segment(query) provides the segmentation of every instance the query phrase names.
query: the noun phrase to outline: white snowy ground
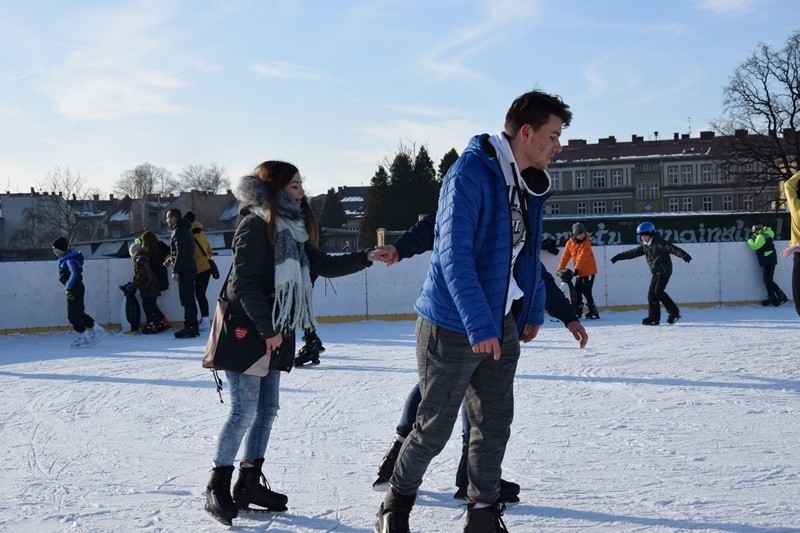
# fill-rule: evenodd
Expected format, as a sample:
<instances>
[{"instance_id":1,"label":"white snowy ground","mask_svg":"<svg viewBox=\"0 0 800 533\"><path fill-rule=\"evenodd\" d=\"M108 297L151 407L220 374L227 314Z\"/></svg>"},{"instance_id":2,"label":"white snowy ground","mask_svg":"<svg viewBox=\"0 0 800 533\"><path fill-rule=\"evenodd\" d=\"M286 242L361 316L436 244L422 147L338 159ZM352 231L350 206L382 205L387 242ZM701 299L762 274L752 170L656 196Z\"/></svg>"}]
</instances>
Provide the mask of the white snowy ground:
<instances>
[{"instance_id":1,"label":"white snowy ground","mask_svg":"<svg viewBox=\"0 0 800 533\"><path fill-rule=\"evenodd\" d=\"M791 304L776 309L756 307L683 309L684 319L674 326L641 327L642 312L604 312L600 321L586 321L591 341L581 352L561 323L548 321L536 340L524 346L516 383L516 418L504 465L504 476L522 484L521 503L508 509L504 519L511 532L580 531L712 531L735 532L800 531L800 355L798 351L798 319ZM218 401L209 372L199 366L204 339L175 340L170 333L152 336L112 335L90 350L68 349L69 333L0 336L0 378L3 408L0 417L0 530L13 532L218 531L226 529L203 512L204 492L216 438L229 404ZM289 494L289 512L275 515L252 515L234 520L233 531L308 532L370 532L382 495L371 490L376 467L389 443L405 397L415 380L413 321L323 324L318 329L327 349L318 367L297 369L282 377L282 410L275 425L265 470L275 489ZM446 449L432 462L411 517L413 532L461 532L465 509L451 498L460 449L458 428Z\"/></svg>"}]
</instances>

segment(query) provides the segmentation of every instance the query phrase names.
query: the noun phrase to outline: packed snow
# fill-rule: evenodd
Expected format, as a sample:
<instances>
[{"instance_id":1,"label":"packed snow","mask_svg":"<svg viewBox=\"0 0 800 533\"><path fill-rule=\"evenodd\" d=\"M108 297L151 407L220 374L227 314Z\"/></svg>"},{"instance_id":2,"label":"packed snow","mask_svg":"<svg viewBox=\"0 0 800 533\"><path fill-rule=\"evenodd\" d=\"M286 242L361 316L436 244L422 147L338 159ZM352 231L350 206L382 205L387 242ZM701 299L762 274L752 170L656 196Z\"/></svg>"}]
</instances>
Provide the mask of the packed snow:
<instances>
[{"instance_id":1,"label":"packed snow","mask_svg":"<svg viewBox=\"0 0 800 533\"><path fill-rule=\"evenodd\" d=\"M683 319L673 326L642 327L643 311L602 311L600 320L584 321L591 337L582 351L561 323L548 320L535 340L523 346L515 387L516 415L504 464L504 477L522 484L521 503L507 508L504 520L510 532L589 531L696 531L757 532L800 531L800 356L798 352L798 317L790 303L779 308L745 307L682 308ZM92 349L69 349L71 333L0 336L0 366L4 408L0 416L3 490L0 496L0 530L13 532L216 531L227 529L204 513L204 495L217 435L228 410L227 387L220 404L210 372L200 366L205 339L174 339L170 332L157 335L111 334ZM289 511L280 514L244 515L234 520L233 531L308 532L370 532L383 494L371 490L377 466L391 440L405 397L417 379L413 321L371 321L320 325L319 332L326 348L319 366L298 368L282 376L281 409L267 453L265 472L274 489L289 495ZM431 464L411 516L411 531L456 532L463 528L466 507L453 499L455 473L461 451L459 422L447 447Z\"/></svg>"}]
</instances>

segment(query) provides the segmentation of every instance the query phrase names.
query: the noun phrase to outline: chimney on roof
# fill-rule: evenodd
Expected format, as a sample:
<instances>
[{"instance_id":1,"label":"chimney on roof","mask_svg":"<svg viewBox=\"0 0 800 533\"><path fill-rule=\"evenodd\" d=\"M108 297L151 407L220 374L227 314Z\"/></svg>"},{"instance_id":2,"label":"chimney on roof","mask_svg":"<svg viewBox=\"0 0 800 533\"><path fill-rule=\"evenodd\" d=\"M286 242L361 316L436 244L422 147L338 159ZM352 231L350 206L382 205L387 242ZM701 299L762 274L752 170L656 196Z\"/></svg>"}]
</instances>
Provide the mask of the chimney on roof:
<instances>
[{"instance_id":1,"label":"chimney on roof","mask_svg":"<svg viewBox=\"0 0 800 533\"><path fill-rule=\"evenodd\" d=\"M783 138L788 140L792 140L793 143L796 138L797 134L797 133L795 129L791 128L784 128L782 131Z\"/></svg>"},{"instance_id":2,"label":"chimney on roof","mask_svg":"<svg viewBox=\"0 0 800 533\"><path fill-rule=\"evenodd\" d=\"M72 200L75 201L77 200L76 195L74 192L72 195Z\"/></svg>"},{"instance_id":3,"label":"chimney on roof","mask_svg":"<svg viewBox=\"0 0 800 533\"><path fill-rule=\"evenodd\" d=\"M94 194L93 197L93 201L98 202L99 200L99 194Z\"/></svg>"},{"instance_id":4,"label":"chimney on roof","mask_svg":"<svg viewBox=\"0 0 800 533\"><path fill-rule=\"evenodd\" d=\"M642 136L638 136L634 134L633 133L631 142L634 143L644 142L644 138Z\"/></svg>"},{"instance_id":5,"label":"chimney on roof","mask_svg":"<svg viewBox=\"0 0 800 533\"><path fill-rule=\"evenodd\" d=\"M715 133L712 131L701 131L700 134L700 139L703 140L711 140L715 137Z\"/></svg>"},{"instance_id":6,"label":"chimney on roof","mask_svg":"<svg viewBox=\"0 0 800 533\"><path fill-rule=\"evenodd\" d=\"M114 201L114 196L113 194L109 194L109 199L110 201Z\"/></svg>"},{"instance_id":7,"label":"chimney on roof","mask_svg":"<svg viewBox=\"0 0 800 533\"><path fill-rule=\"evenodd\" d=\"M680 137L680 134L677 132L675 132L674 135L673 140L678 141Z\"/></svg>"},{"instance_id":8,"label":"chimney on roof","mask_svg":"<svg viewBox=\"0 0 800 533\"><path fill-rule=\"evenodd\" d=\"M598 144L601 145L607 145L612 146L616 144L616 140L614 136L610 136L606 138L601 138L598 140Z\"/></svg>"},{"instance_id":9,"label":"chimney on roof","mask_svg":"<svg viewBox=\"0 0 800 533\"><path fill-rule=\"evenodd\" d=\"M569 139L568 142L568 147L571 147L586 146L587 142L585 139Z\"/></svg>"},{"instance_id":10,"label":"chimney on roof","mask_svg":"<svg viewBox=\"0 0 800 533\"><path fill-rule=\"evenodd\" d=\"M684 134L682 134L681 137L682 140L686 140L690 139L690 134L688 133Z\"/></svg>"},{"instance_id":11,"label":"chimney on roof","mask_svg":"<svg viewBox=\"0 0 800 533\"><path fill-rule=\"evenodd\" d=\"M748 134L748 130L746 129L736 129L734 133L734 136L737 137L746 137Z\"/></svg>"}]
</instances>

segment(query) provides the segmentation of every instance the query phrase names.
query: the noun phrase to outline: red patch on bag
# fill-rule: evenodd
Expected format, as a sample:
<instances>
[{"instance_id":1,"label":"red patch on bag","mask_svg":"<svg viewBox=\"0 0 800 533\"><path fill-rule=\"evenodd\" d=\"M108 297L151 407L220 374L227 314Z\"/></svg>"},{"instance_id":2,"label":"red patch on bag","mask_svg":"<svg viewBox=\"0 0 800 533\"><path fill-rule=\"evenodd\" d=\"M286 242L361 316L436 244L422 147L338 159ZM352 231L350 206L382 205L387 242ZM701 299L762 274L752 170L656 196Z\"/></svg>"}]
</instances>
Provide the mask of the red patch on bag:
<instances>
[{"instance_id":1,"label":"red patch on bag","mask_svg":"<svg viewBox=\"0 0 800 533\"><path fill-rule=\"evenodd\" d=\"M246 337L248 333L248 329L245 327L239 326L234 329L234 335L237 340L240 341Z\"/></svg>"}]
</instances>

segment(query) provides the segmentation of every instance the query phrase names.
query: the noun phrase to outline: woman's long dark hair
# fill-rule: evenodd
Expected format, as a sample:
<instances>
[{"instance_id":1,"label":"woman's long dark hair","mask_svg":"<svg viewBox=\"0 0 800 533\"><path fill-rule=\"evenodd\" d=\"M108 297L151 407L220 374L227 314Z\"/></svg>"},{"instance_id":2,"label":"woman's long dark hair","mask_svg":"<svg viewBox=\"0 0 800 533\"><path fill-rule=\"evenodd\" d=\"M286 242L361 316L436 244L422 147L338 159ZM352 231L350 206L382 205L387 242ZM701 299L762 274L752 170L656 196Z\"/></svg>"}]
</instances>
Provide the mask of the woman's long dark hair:
<instances>
[{"instance_id":1,"label":"woman's long dark hair","mask_svg":"<svg viewBox=\"0 0 800 533\"><path fill-rule=\"evenodd\" d=\"M278 202L278 194L284 187L290 183L299 170L293 164L282 161L266 161L257 166L252 174L267 186L266 219L268 226L268 234L270 242L274 244L276 232L275 215L275 207ZM315 246L319 245L319 230L314 213L304 196L301 200L300 209L309 238L309 242Z\"/></svg>"},{"instance_id":2,"label":"woman's long dark hair","mask_svg":"<svg viewBox=\"0 0 800 533\"><path fill-rule=\"evenodd\" d=\"M153 257L160 253L159 244L159 239L156 234L151 231L145 231L142 235L141 239L142 241L141 247L141 251L145 253L150 257Z\"/></svg>"}]
</instances>

